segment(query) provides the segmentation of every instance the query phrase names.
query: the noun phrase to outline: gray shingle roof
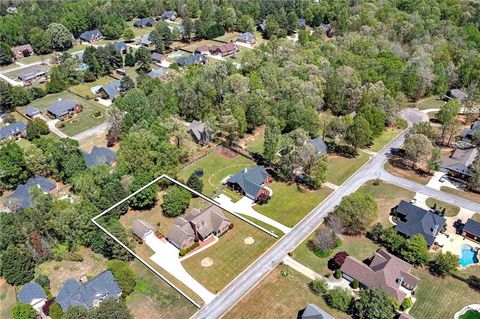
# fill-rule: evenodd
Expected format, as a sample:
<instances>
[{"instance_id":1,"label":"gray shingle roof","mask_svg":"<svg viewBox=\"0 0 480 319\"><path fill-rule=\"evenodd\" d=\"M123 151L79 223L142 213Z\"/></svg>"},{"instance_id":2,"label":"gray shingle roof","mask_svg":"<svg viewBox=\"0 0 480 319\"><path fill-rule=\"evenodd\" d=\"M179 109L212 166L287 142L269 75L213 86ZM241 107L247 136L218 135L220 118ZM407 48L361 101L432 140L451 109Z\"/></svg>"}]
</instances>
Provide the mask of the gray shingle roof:
<instances>
[{"instance_id":1,"label":"gray shingle roof","mask_svg":"<svg viewBox=\"0 0 480 319\"><path fill-rule=\"evenodd\" d=\"M16 122L11 124L10 124L2 128L0 128L0 141L12 136L25 132L26 128L26 127L25 123L21 122Z\"/></svg>"},{"instance_id":2,"label":"gray shingle roof","mask_svg":"<svg viewBox=\"0 0 480 319\"><path fill-rule=\"evenodd\" d=\"M327 153L327 149L328 149L326 144L321 137L317 137L317 138L306 141L306 144L310 144L314 146L315 150L320 154L322 155L326 155Z\"/></svg>"},{"instance_id":3,"label":"gray shingle roof","mask_svg":"<svg viewBox=\"0 0 480 319\"><path fill-rule=\"evenodd\" d=\"M30 117L32 117L36 115L41 114L41 111L37 108L32 106L28 106L30 107L27 107L26 111L26 115Z\"/></svg>"},{"instance_id":4,"label":"gray shingle roof","mask_svg":"<svg viewBox=\"0 0 480 319\"><path fill-rule=\"evenodd\" d=\"M107 84L102 86L100 89L103 90L112 101L117 97L120 92L120 90L121 80L116 80L111 82L110 82Z\"/></svg>"},{"instance_id":5,"label":"gray shingle roof","mask_svg":"<svg viewBox=\"0 0 480 319\"><path fill-rule=\"evenodd\" d=\"M136 27L142 27L149 26L153 26L154 22L154 20L150 18L142 18L136 21L135 21L133 25Z\"/></svg>"},{"instance_id":6,"label":"gray shingle roof","mask_svg":"<svg viewBox=\"0 0 480 319\"><path fill-rule=\"evenodd\" d=\"M227 181L229 183L238 185L244 192L247 197L251 199L255 199L258 193L261 189L266 178L270 176L266 171L266 169L262 166L256 166L250 169L245 168L244 170L230 177Z\"/></svg>"},{"instance_id":7,"label":"gray shingle roof","mask_svg":"<svg viewBox=\"0 0 480 319\"><path fill-rule=\"evenodd\" d=\"M208 143L210 139L211 130L212 129L203 122L194 120L189 125L187 131L191 132L197 142L202 144L204 143Z\"/></svg>"},{"instance_id":8,"label":"gray shingle roof","mask_svg":"<svg viewBox=\"0 0 480 319\"><path fill-rule=\"evenodd\" d=\"M152 60L156 62L160 61L165 58L163 54L155 52L153 52L151 56Z\"/></svg>"},{"instance_id":9,"label":"gray shingle roof","mask_svg":"<svg viewBox=\"0 0 480 319\"><path fill-rule=\"evenodd\" d=\"M127 50L127 46L125 42L121 41L117 41L113 43L114 47L117 52L122 53Z\"/></svg>"},{"instance_id":10,"label":"gray shingle roof","mask_svg":"<svg viewBox=\"0 0 480 319\"><path fill-rule=\"evenodd\" d=\"M121 290L111 271L106 271L101 273L83 285L82 285L73 279L69 279L65 282L64 286L55 299L60 305L64 311L68 310L71 306L80 306L88 309L93 307L95 300L116 299L121 292Z\"/></svg>"},{"instance_id":11,"label":"gray shingle roof","mask_svg":"<svg viewBox=\"0 0 480 319\"><path fill-rule=\"evenodd\" d=\"M152 41L150 39L150 35L146 35L142 36L138 42L138 43L142 45L147 46L151 45Z\"/></svg>"},{"instance_id":12,"label":"gray shingle roof","mask_svg":"<svg viewBox=\"0 0 480 319\"><path fill-rule=\"evenodd\" d=\"M163 68L157 68L148 73L148 77L149 76L152 78L159 78L165 76L167 73L167 69Z\"/></svg>"},{"instance_id":13,"label":"gray shingle roof","mask_svg":"<svg viewBox=\"0 0 480 319\"><path fill-rule=\"evenodd\" d=\"M188 240L194 240L195 236L193 229L188 221L181 217L177 217L173 226L170 227L167 237L170 242L178 248L181 248L184 242Z\"/></svg>"},{"instance_id":14,"label":"gray shingle roof","mask_svg":"<svg viewBox=\"0 0 480 319\"><path fill-rule=\"evenodd\" d=\"M468 219L463 228L463 231L471 234L477 237L480 237L480 223L472 219Z\"/></svg>"},{"instance_id":15,"label":"gray shingle roof","mask_svg":"<svg viewBox=\"0 0 480 319\"><path fill-rule=\"evenodd\" d=\"M308 304L306 308L303 311L300 317L298 318L303 319L333 319L333 317L331 316L315 304Z\"/></svg>"},{"instance_id":16,"label":"gray shingle roof","mask_svg":"<svg viewBox=\"0 0 480 319\"><path fill-rule=\"evenodd\" d=\"M100 30L96 29L94 30L86 31L80 34L80 39L86 41L90 42L92 39L97 38L97 39L103 36Z\"/></svg>"},{"instance_id":17,"label":"gray shingle roof","mask_svg":"<svg viewBox=\"0 0 480 319\"><path fill-rule=\"evenodd\" d=\"M255 42L255 35L249 32L245 32L240 34L237 39L238 41L247 43L251 43Z\"/></svg>"},{"instance_id":18,"label":"gray shingle roof","mask_svg":"<svg viewBox=\"0 0 480 319\"><path fill-rule=\"evenodd\" d=\"M116 153L112 150L107 148L94 146L91 152L90 153L82 151L82 154L85 160L86 164L87 167L91 167L99 165L103 165L105 164L112 165L116 158Z\"/></svg>"},{"instance_id":19,"label":"gray shingle roof","mask_svg":"<svg viewBox=\"0 0 480 319\"><path fill-rule=\"evenodd\" d=\"M47 298L47 297L42 287L37 283L28 283L23 286L18 295L18 298L20 302L27 304L34 304L41 300L43 300Z\"/></svg>"},{"instance_id":20,"label":"gray shingle roof","mask_svg":"<svg viewBox=\"0 0 480 319\"><path fill-rule=\"evenodd\" d=\"M176 12L174 11L165 11L162 15L161 17L164 19L170 19L174 16L176 16Z\"/></svg>"},{"instance_id":21,"label":"gray shingle roof","mask_svg":"<svg viewBox=\"0 0 480 319\"><path fill-rule=\"evenodd\" d=\"M135 219L135 220L132 226L133 233L137 236L142 239L149 233L155 230L154 227L149 224L145 221L140 219Z\"/></svg>"},{"instance_id":22,"label":"gray shingle roof","mask_svg":"<svg viewBox=\"0 0 480 319\"><path fill-rule=\"evenodd\" d=\"M404 216L400 218L397 222L396 230L405 235L410 237L419 234L423 236L429 246L433 245L438 234L443 228L446 222L445 218L407 202L402 200L394 211Z\"/></svg>"},{"instance_id":23,"label":"gray shingle roof","mask_svg":"<svg viewBox=\"0 0 480 319\"><path fill-rule=\"evenodd\" d=\"M203 63L205 63L207 60L208 59L204 56L200 54L193 54L187 57L183 57L177 60L177 64L180 66L188 66Z\"/></svg>"},{"instance_id":24,"label":"gray shingle roof","mask_svg":"<svg viewBox=\"0 0 480 319\"><path fill-rule=\"evenodd\" d=\"M36 66L29 67L22 69L18 75L19 79L25 82L36 78L45 75L49 69L49 67L44 65L34 65Z\"/></svg>"},{"instance_id":25,"label":"gray shingle roof","mask_svg":"<svg viewBox=\"0 0 480 319\"><path fill-rule=\"evenodd\" d=\"M63 116L69 113L74 110L74 109L77 104L78 103L74 101L69 99L65 99L59 101L48 107L47 111L52 114L56 117L58 118Z\"/></svg>"},{"instance_id":26,"label":"gray shingle roof","mask_svg":"<svg viewBox=\"0 0 480 319\"><path fill-rule=\"evenodd\" d=\"M442 163L442 167L449 170L468 176L470 175L469 167L473 162L478 154L478 150L475 148L471 148L467 149L456 149L451 157L444 158Z\"/></svg>"},{"instance_id":27,"label":"gray shingle roof","mask_svg":"<svg viewBox=\"0 0 480 319\"><path fill-rule=\"evenodd\" d=\"M21 209L30 208L34 206L31 199L31 191L33 187L38 187L44 193L48 193L55 189L56 185L55 183L44 177L40 176L36 176L31 178L24 184L19 185L11 195L7 198L7 202L14 204Z\"/></svg>"}]
</instances>

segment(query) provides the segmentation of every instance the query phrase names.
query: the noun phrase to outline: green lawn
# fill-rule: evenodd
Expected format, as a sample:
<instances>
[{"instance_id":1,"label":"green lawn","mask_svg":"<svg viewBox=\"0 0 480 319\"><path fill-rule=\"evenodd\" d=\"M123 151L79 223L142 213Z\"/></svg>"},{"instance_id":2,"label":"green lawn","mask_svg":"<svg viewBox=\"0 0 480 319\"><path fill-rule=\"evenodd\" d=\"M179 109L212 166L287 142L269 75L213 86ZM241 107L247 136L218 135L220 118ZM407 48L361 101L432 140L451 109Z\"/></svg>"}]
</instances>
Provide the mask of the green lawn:
<instances>
[{"instance_id":1,"label":"green lawn","mask_svg":"<svg viewBox=\"0 0 480 319\"><path fill-rule=\"evenodd\" d=\"M418 109L423 110L435 108L440 108L444 103L443 99L442 101L438 96L432 96L421 100L414 105L418 108Z\"/></svg>"},{"instance_id":2,"label":"green lawn","mask_svg":"<svg viewBox=\"0 0 480 319\"><path fill-rule=\"evenodd\" d=\"M324 275L329 271L327 266L328 264L328 260L334 256L337 252L344 251L360 260L363 260L371 256L378 248L378 246L365 237L361 237L341 236L342 244L341 246L336 248L329 257L323 258L319 257L312 252L307 245L309 240L315 235L315 231L311 236L301 243L293 252L293 258L299 262L320 274Z\"/></svg>"},{"instance_id":3,"label":"green lawn","mask_svg":"<svg viewBox=\"0 0 480 319\"><path fill-rule=\"evenodd\" d=\"M216 192L220 192L224 188L221 184L222 179L229 175L235 174L246 167L251 167L256 164L252 161L241 156L237 156L236 158L228 158L221 155L214 151L209 155L196 162L182 170L178 174L178 178L186 182L188 178L195 170L202 169L204 173L204 177L201 177L204 185L203 194L210 196Z\"/></svg>"},{"instance_id":4,"label":"green lawn","mask_svg":"<svg viewBox=\"0 0 480 319\"><path fill-rule=\"evenodd\" d=\"M161 318L188 318L196 312L196 307L141 263L136 260L131 263L131 267L135 273L137 277L135 288L133 292L127 297L126 302L132 313L134 318L138 319Z\"/></svg>"},{"instance_id":5,"label":"green lawn","mask_svg":"<svg viewBox=\"0 0 480 319\"><path fill-rule=\"evenodd\" d=\"M134 19L134 20L127 22L127 26L134 32L136 38L142 37L144 35L150 34L154 29L155 31L155 27L147 27L141 28L135 27L133 26L134 22L138 19Z\"/></svg>"},{"instance_id":6,"label":"green lawn","mask_svg":"<svg viewBox=\"0 0 480 319\"><path fill-rule=\"evenodd\" d=\"M359 151L359 155L354 158L347 158L335 155L328 155L328 161L327 180L332 183L336 185L340 185L352 175L364 164L368 161L369 157L365 152Z\"/></svg>"},{"instance_id":7,"label":"green lawn","mask_svg":"<svg viewBox=\"0 0 480 319\"><path fill-rule=\"evenodd\" d=\"M268 186L274 191L272 197L266 205L256 205L253 209L289 227L293 227L305 216L331 193L332 189L325 187L315 191L308 190L303 188L299 189L295 183L289 185L281 182L274 182Z\"/></svg>"},{"instance_id":8,"label":"green lawn","mask_svg":"<svg viewBox=\"0 0 480 319\"><path fill-rule=\"evenodd\" d=\"M455 195L472 201L480 203L480 194L464 190L459 190L444 186L442 186L441 189L441 191Z\"/></svg>"},{"instance_id":9,"label":"green lawn","mask_svg":"<svg viewBox=\"0 0 480 319\"><path fill-rule=\"evenodd\" d=\"M69 88L69 91L76 94L81 96L87 99L93 99L95 94L90 90L94 87L104 85L115 80L115 79L109 76L105 76L101 78L100 78L93 82L80 84Z\"/></svg>"},{"instance_id":10,"label":"green lawn","mask_svg":"<svg viewBox=\"0 0 480 319\"><path fill-rule=\"evenodd\" d=\"M472 217L471 219L473 219L475 221L480 222L480 215L479 213L475 213Z\"/></svg>"},{"instance_id":11,"label":"green lawn","mask_svg":"<svg viewBox=\"0 0 480 319\"><path fill-rule=\"evenodd\" d=\"M225 33L225 34L219 37L213 39L216 41L218 41L226 43L233 41L234 41L238 38L239 32L228 32L230 33Z\"/></svg>"},{"instance_id":12,"label":"green lawn","mask_svg":"<svg viewBox=\"0 0 480 319\"><path fill-rule=\"evenodd\" d=\"M0 282L0 318L11 318L12 316L12 310L17 300L16 291L14 287L9 285L5 282Z\"/></svg>"},{"instance_id":13,"label":"green lawn","mask_svg":"<svg viewBox=\"0 0 480 319\"><path fill-rule=\"evenodd\" d=\"M241 63L242 59L248 51L250 51L252 50L247 48L241 47L240 46L238 47L239 51L234 54L225 58L227 59L225 60L233 62Z\"/></svg>"},{"instance_id":14,"label":"green lawn","mask_svg":"<svg viewBox=\"0 0 480 319\"><path fill-rule=\"evenodd\" d=\"M42 61L46 62L51 60L54 54L52 52L51 54L43 55L38 55L36 54L29 57L23 58L18 61L19 62L23 64L29 64Z\"/></svg>"},{"instance_id":15,"label":"green lawn","mask_svg":"<svg viewBox=\"0 0 480 319\"><path fill-rule=\"evenodd\" d=\"M264 147L265 131L263 128L262 130L260 130L258 134L254 136L249 140L246 143L247 150L253 153L263 154Z\"/></svg>"},{"instance_id":16,"label":"green lawn","mask_svg":"<svg viewBox=\"0 0 480 319\"><path fill-rule=\"evenodd\" d=\"M460 209L458 206L452 205L436 199L432 198L427 198L426 203L430 208L434 208L438 211L443 211L444 208L445 210L445 216L449 217L453 217L457 215L459 213Z\"/></svg>"},{"instance_id":17,"label":"green lawn","mask_svg":"<svg viewBox=\"0 0 480 319\"><path fill-rule=\"evenodd\" d=\"M47 112L47 108L51 105L55 103L60 99L70 99L80 103L83 107L83 111L79 113L73 118L62 122L65 126L61 131L69 136L73 136L91 128L95 127L105 122L105 116L106 110L104 106L92 100L87 100L69 92L63 92L55 94L51 94L34 101L29 105L39 108L45 115ZM103 116L99 118L93 118L92 113L97 111L101 112ZM20 113L25 114L27 107L18 108ZM76 123L72 123L72 120L79 121Z\"/></svg>"},{"instance_id":18,"label":"green lawn","mask_svg":"<svg viewBox=\"0 0 480 319\"><path fill-rule=\"evenodd\" d=\"M272 226L268 224L249 216L242 216L246 219L252 222L278 236L278 238L281 238L284 234L283 232Z\"/></svg>"},{"instance_id":19,"label":"green lawn","mask_svg":"<svg viewBox=\"0 0 480 319\"><path fill-rule=\"evenodd\" d=\"M74 46L66 51L68 53L74 53L76 52L85 50L85 49L90 46L88 45L82 44L78 44Z\"/></svg>"},{"instance_id":20,"label":"green lawn","mask_svg":"<svg viewBox=\"0 0 480 319\"><path fill-rule=\"evenodd\" d=\"M231 309L224 315L225 319L249 318L262 319L269 319L273 318L280 319L288 319L297 318L298 312L311 303L315 304L338 319L345 319L350 318L347 314L333 309L327 306L323 298L312 293L308 286L310 279L290 268L281 264L271 272L250 292L243 298ZM287 277L282 276L280 272L289 272Z\"/></svg>"},{"instance_id":21,"label":"green lawn","mask_svg":"<svg viewBox=\"0 0 480 319\"><path fill-rule=\"evenodd\" d=\"M190 274L213 293L217 293L230 283L236 277L271 246L276 241L273 237L254 227L242 221L233 215L227 214L227 217L233 222L234 227L221 237L215 245L193 256L182 262L183 265ZM213 261L213 265L206 268L201 266L201 261L205 258L211 258ZM244 239L251 236L255 242L250 245L244 244Z\"/></svg>"},{"instance_id":22,"label":"green lawn","mask_svg":"<svg viewBox=\"0 0 480 319\"><path fill-rule=\"evenodd\" d=\"M475 291L462 281L449 276L444 279L431 275L427 269L414 269L412 273L421 279L415 292L416 301L410 312L415 318L453 318L454 314L466 306L473 303L479 303L480 299L480 292Z\"/></svg>"},{"instance_id":23,"label":"green lawn","mask_svg":"<svg viewBox=\"0 0 480 319\"><path fill-rule=\"evenodd\" d=\"M383 147L389 143L397 136L401 133L400 129L393 128L393 129L389 128L384 131L381 136L377 137L374 141L374 143L368 148L370 151L377 152L384 148Z\"/></svg>"}]
</instances>

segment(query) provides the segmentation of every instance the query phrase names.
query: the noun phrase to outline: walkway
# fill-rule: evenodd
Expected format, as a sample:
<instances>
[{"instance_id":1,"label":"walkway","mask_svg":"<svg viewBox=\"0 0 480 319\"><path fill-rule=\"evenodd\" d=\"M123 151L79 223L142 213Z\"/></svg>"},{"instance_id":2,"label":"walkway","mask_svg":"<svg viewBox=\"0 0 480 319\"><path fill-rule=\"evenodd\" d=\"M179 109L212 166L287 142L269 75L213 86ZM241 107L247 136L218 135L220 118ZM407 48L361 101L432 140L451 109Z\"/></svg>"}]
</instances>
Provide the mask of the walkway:
<instances>
[{"instance_id":1,"label":"walkway","mask_svg":"<svg viewBox=\"0 0 480 319\"><path fill-rule=\"evenodd\" d=\"M59 121L58 119L52 120L47 120L44 118L42 119L46 120L46 121L50 131L52 132L61 138L68 138L68 135L67 135L57 128L56 125Z\"/></svg>"},{"instance_id":2,"label":"walkway","mask_svg":"<svg viewBox=\"0 0 480 319\"><path fill-rule=\"evenodd\" d=\"M253 201L247 197L243 197L238 201L234 203L229 197L223 194L221 194L214 200L221 204L222 208L224 208L228 211L230 211L247 216L252 217L269 225L276 228L286 234L290 232L292 229L264 215L259 213L252 208Z\"/></svg>"},{"instance_id":3,"label":"walkway","mask_svg":"<svg viewBox=\"0 0 480 319\"><path fill-rule=\"evenodd\" d=\"M178 254L179 250L166 240L162 240L158 238L152 233L145 238L145 243L156 253L149 258L166 271L193 291L206 303L208 303L214 299L215 295L209 291L189 274L184 268L180 261Z\"/></svg>"},{"instance_id":4,"label":"walkway","mask_svg":"<svg viewBox=\"0 0 480 319\"><path fill-rule=\"evenodd\" d=\"M80 141L87 139L92 136L108 131L109 127L109 124L106 122L102 124L87 130L74 136L73 135L73 139Z\"/></svg>"}]
</instances>

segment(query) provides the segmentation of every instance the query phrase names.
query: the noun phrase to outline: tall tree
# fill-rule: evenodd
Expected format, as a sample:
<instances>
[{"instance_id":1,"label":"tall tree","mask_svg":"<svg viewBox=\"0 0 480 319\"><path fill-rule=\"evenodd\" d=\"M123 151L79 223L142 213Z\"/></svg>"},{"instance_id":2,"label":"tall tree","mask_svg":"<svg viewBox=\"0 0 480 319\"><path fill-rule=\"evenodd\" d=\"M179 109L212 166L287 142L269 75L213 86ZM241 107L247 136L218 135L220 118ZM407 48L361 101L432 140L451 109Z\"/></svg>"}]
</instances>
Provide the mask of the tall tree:
<instances>
[{"instance_id":1,"label":"tall tree","mask_svg":"<svg viewBox=\"0 0 480 319\"><path fill-rule=\"evenodd\" d=\"M407 136L405 141L404 148L406 154L412 161L414 167L419 162L423 161L427 156L431 155L432 151L432 144L428 138L424 135L420 134L411 134Z\"/></svg>"},{"instance_id":2,"label":"tall tree","mask_svg":"<svg viewBox=\"0 0 480 319\"><path fill-rule=\"evenodd\" d=\"M353 118L353 123L347 130L345 135L345 139L348 144L352 145L355 149L365 147L371 144L372 142L373 135L368 122L362 115L358 115Z\"/></svg>"},{"instance_id":3,"label":"tall tree","mask_svg":"<svg viewBox=\"0 0 480 319\"><path fill-rule=\"evenodd\" d=\"M47 32L51 38L52 45L53 49L63 51L71 47L72 47L73 36L67 28L63 24L57 23L52 23L48 25Z\"/></svg>"},{"instance_id":4,"label":"tall tree","mask_svg":"<svg viewBox=\"0 0 480 319\"><path fill-rule=\"evenodd\" d=\"M343 197L339 205L336 206L332 215L339 217L343 224L345 233L354 235L358 234L365 233L377 218L378 212L378 208L375 199L368 195L361 192L355 192L353 194Z\"/></svg>"},{"instance_id":5,"label":"tall tree","mask_svg":"<svg viewBox=\"0 0 480 319\"><path fill-rule=\"evenodd\" d=\"M0 148L0 188L12 189L17 187L19 184L24 182L29 176L28 169L25 162L24 155L22 150L17 143L13 142L9 142L4 146Z\"/></svg>"},{"instance_id":6,"label":"tall tree","mask_svg":"<svg viewBox=\"0 0 480 319\"><path fill-rule=\"evenodd\" d=\"M281 140L281 136L282 126L279 120L275 118L271 118L266 122L268 123L265 132L264 148L264 152L263 157L268 161L272 161L274 158L276 153L278 152Z\"/></svg>"},{"instance_id":7,"label":"tall tree","mask_svg":"<svg viewBox=\"0 0 480 319\"><path fill-rule=\"evenodd\" d=\"M355 301L355 313L359 319L390 319L394 317L395 313L398 308L398 303L394 299L379 288L368 288L370 289L360 290L360 298Z\"/></svg>"}]
</instances>

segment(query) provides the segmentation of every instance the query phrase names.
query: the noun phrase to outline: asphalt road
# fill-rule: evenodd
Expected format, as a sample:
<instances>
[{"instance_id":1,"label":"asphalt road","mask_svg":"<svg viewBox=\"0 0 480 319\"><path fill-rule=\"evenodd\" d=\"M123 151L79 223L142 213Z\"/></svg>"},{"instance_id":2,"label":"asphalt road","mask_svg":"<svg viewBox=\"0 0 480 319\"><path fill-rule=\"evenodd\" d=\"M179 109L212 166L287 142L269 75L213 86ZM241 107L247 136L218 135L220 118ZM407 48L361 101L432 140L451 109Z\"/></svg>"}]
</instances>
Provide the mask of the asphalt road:
<instances>
[{"instance_id":1,"label":"asphalt road","mask_svg":"<svg viewBox=\"0 0 480 319\"><path fill-rule=\"evenodd\" d=\"M390 174L383 169L391 148L397 148L403 145L406 132L403 132L385 148L376 155L365 165L338 188L334 193L318 206L288 233L284 236L270 249L240 275L212 301L201 308L192 318L200 319L207 318L219 318L225 313L271 271L275 268L288 253L293 250L321 224L323 220L333 209L340 202L341 198L354 192L367 181L378 178L386 181L415 191L419 191L427 195L458 206L480 211L480 205L459 197L441 192ZM402 115L410 124L424 120L424 116L415 110L407 110Z\"/></svg>"}]
</instances>

